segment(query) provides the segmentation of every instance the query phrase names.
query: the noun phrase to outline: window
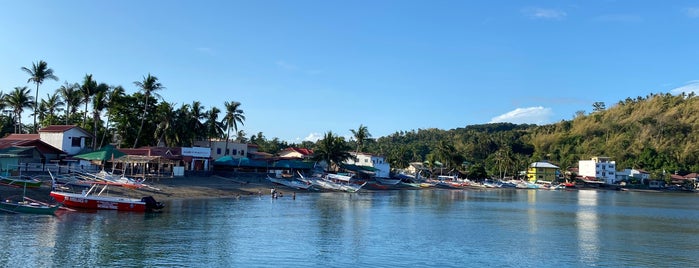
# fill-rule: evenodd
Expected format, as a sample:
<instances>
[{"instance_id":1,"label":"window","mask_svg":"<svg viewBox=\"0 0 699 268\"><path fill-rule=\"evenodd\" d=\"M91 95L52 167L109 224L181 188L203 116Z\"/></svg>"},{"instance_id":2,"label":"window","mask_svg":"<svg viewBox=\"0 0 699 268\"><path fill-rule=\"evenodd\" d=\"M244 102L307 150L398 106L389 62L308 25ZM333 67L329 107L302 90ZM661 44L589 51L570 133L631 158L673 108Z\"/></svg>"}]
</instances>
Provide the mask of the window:
<instances>
[{"instance_id":1,"label":"window","mask_svg":"<svg viewBox=\"0 0 699 268\"><path fill-rule=\"evenodd\" d=\"M217 149L216 151L219 156L221 153L221 148L217 148Z\"/></svg>"},{"instance_id":2,"label":"window","mask_svg":"<svg viewBox=\"0 0 699 268\"><path fill-rule=\"evenodd\" d=\"M74 147L81 147L81 137L69 137L70 140L71 138L71 146Z\"/></svg>"},{"instance_id":3,"label":"window","mask_svg":"<svg viewBox=\"0 0 699 268\"><path fill-rule=\"evenodd\" d=\"M543 179L543 175L539 175L538 177L539 179Z\"/></svg>"},{"instance_id":4,"label":"window","mask_svg":"<svg viewBox=\"0 0 699 268\"><path fill-rule=\"evenodd\" d=\"M240 155L245 155L244 150L241 150L240 153Z\"/></svg>"},{"instance_id":5,"label":"window","mask_svg":"<svg viewBox=\"0 0 699 268\"><path fill-rule=\"evenodd\" d=\"M237 154L237 150L235 149L232 150L232 155L236 155Z\"/></svg>"}]
</instances>

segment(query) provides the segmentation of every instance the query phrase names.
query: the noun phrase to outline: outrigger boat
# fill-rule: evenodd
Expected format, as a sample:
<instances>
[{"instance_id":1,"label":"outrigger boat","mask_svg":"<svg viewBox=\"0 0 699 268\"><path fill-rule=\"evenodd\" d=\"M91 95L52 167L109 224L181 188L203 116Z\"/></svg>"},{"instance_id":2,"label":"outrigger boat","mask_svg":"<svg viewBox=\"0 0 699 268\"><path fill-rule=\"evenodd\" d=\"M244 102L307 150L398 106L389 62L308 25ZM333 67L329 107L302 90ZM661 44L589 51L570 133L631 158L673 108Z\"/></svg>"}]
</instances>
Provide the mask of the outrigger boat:
<instances>
[{"instance_id":1,"label":"outrigger boat","mask_svg":"<svg viewBox=\"0 0 699 268\"><path fill-rule=\"evenodd\" d=\"M7 200L0 201L0 211L11 213L22 213L37 214L54 215L55 211L59 209L61 206L60 204L54 205L44 204L46 203L32 202L25 200L23 201L15 202Z\"/></svg>"},{"instance_id":2,"label":"outrigger boat","mask_svg":"<svg viewBox=\"0 0 699 268\"><path fill-rule=\"evenodd\" d=\"M6 185L14 187L38 188L42 185L42 181L32 178L26 176L14 177L10 177L0 176L0 184Z\"/></svg>"},{"instance_id":3,"label":"outrigger boat","mask_svg":"<svg viewBox=\"0 0 699 268\"><path fill-rule=\"evenodd\" d=\"M85 209L106 209L122 211L149 212L160 211L165 206L161 202L157 202L152 196L146 196L140 199L110 196L101 196L111 183L92 182L92 186L81 193L73 193L54 190L50 192L50 196L54 198L57 202L62 204L67 207Z\"/></svg>"},{"instance_id":4,"label":"outrigger boat","mask_svg":"<svg viewBox=\"0 0 699 268\"><path fill-rule=\"evenodd\" d=\"M313 184L304 182L291 178L293 179L283 179L275 178L268 176L267 177L268 180L274 183L283 185L289 187L289 188L307 190L311 190L312 185Z\"/></svg>"}]
</instances>

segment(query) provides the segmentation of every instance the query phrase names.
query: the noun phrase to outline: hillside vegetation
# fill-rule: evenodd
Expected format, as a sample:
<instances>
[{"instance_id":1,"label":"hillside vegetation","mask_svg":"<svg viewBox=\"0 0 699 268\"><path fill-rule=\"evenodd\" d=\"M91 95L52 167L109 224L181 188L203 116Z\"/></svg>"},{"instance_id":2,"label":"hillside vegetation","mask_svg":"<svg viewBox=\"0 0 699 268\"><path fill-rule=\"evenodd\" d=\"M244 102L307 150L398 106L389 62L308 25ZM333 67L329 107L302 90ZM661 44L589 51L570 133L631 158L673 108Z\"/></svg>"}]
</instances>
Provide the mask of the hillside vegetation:
<instances>
[{"instance_id":1,"label":"hillside vegetation","mask_svg":"<svg viewBox=\"0 0 699 268\"><path fill-rule=\"evenodd\" d=\"M469 126L452 130L422 129L405 132L398 132L366 144L367 151L386 156L394 167L405 167L410 162L424 162L432 166L440 164L449 168L466 172L475 166L484 166L490 176L512 176L534 161L547 160L563 168L576 167L579 160L597 156L607 156L616 161L618 169L629 168L644 169L656 177L667 176L671 173L682 174L699 171L699 114L699 99L692 95L651 94L645 97L629 98L619 102L608 109L601 108L587 115L579 112L575 119L542 126L501 123Z\"/></svg>"}]
</instances>

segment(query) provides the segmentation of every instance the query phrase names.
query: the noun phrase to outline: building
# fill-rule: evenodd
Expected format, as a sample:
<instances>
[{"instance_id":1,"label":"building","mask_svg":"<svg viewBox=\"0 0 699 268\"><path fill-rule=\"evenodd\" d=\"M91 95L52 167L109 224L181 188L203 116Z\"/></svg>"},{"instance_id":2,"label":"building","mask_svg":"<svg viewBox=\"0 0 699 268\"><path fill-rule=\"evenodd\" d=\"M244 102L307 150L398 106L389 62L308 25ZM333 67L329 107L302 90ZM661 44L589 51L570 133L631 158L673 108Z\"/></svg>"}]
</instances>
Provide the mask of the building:
<instances>
[{"instance_id":1,"label":"building","mask_svg":"<svg viewBox=\"0 0 699 268\"><path fill-rule=\"evenodd\" d=\"M529 165L526 175L528 179L528 181L534 183L538 181L544 181L551 182L557 179L560 173L559 167L548 162L536 162Z\"/></svg>"},{"instance_id":2,"label":"building","mask_svg":"<svg viewBox=\"0 0 699 268\"><path fill-rule=\"evenodd\" d=\"M616 165L615 161L611 161L609 157L592 157L591 160L579 160L579 176L588 177L593 177L602 180L608 184L612 184L617 181L616 174Z\"/></svg>"},{"instance_id":3,"label":"building","mask_svg":"<svg viewBox=\"0 0 699 268\"><path fill-rule=\"evenodd\" d=\"M279 156L280 158L289 159L298 159L307 160L313 157L313 150L304 148L300 148L288 147L290 148L286 148L279 152Z\"/></svg>"},{"instance_id":4,"label":"building","mask_svg":"<svg viewBox=\"0 0 699 268\"><path fill-rule=\"evenodd\" d=\"M647 181L650 180L650 174L647 172L643 170L633 169L624 169L624 170L617 172L616 173L616 180L617 182L621 181L625 181L630 182L634 180L638 180L638 182L643 184Z\"/></svg>"},{"instance_id":5,"label":"building","mask_svg":"<svg viewBox=\"0 0 699 268\"><path fill-rule=\"evenodd\" d=\"M247 153L249 153L249 148L248 144L244 143L240 143L232 141L228 141L228 143L224 140L213 140L211 141L196 141L194 144L195 147L205 147L211 149L211 158L215 160L225 156L229 156L235 159L243 158L248 157ZM257 148L255 145L255 149Z\"/></svg>"},{"instance_id":6,"label":"building","mask_svg":"<svg viewBox=\"0 0 699 268\"><path fill-rule=\"evenodd\" d=\"M346 164L361 166L367 166L376 169L374 176L382 178L390 178L390 164L385 161L385 157L381 156L373 155L365 153L357 153L351 152L350 154L354 156L356 159L351 158L343 162Z\"/></svg>"},{"instance_id":7,"label":"building","mask_svg":"<svg viewBox=\"0 0 699 268\"><path fill-rule=\"evenodd\" d=\"M75 125L51 125L38 130L40 140L57 148L65 152L69 157L80 153L86 149L87 139L92 138L92 134L81 128Z\"/></svg>"}]
</instances>

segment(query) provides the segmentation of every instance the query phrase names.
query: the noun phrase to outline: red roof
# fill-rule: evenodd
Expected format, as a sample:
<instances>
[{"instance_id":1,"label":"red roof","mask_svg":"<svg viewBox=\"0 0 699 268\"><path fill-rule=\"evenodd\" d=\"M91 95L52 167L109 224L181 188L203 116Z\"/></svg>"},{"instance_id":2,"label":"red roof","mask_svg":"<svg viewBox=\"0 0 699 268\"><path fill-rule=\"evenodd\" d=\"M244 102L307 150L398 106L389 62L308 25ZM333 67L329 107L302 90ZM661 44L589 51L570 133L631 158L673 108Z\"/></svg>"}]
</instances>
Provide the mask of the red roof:
<instances>
[{"instance_id":1,"label":"red roof","mask_svg":"<svg viewBox=\"0 0 699 268\"><path fill-rule=\"evenodd\" d=\"M695 173L692 173L685 175L684 178L699 178L699 174Z\"/></svg>"},{"instance_id":2,"label":"red roof","mask_svg":"<svg viewBox=\"0 0 699 268\"><path fill-rule=\"evenodd\" d=\"M283 150L286 151L294 151L299 153L305 156L308 156L313 155L313 151L309 149L304 148L300 148L290 147Z\"/></svg>"},{"instance_id":3,"label":"red roof","mask_svg":"<svg viewBox=\"0 0 699 268\"><path fill-rule=\"evenodd\" d=\"M29 139L25 140L17 139L10 139L4 138L0 140L0 149L3 149L15 146L33 146L37 148L42 154L66 154L65 152L46 143L38 139ZM31 135L29 134L21 134L24 135Z\"/></svg>"},{"instance_id":4,"label":"red roof","mask_svg":"<svg viewBox=\"0 0 699 268\"><path fill-rule=\"evenodd\" d=\"M32 140L39 140L40 138L39 134L11 134L6 137L2 139L5 140L25 140L23 141Z\"/></svg>"}]
</instances>

